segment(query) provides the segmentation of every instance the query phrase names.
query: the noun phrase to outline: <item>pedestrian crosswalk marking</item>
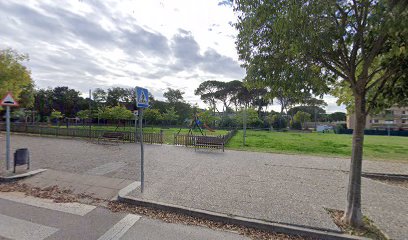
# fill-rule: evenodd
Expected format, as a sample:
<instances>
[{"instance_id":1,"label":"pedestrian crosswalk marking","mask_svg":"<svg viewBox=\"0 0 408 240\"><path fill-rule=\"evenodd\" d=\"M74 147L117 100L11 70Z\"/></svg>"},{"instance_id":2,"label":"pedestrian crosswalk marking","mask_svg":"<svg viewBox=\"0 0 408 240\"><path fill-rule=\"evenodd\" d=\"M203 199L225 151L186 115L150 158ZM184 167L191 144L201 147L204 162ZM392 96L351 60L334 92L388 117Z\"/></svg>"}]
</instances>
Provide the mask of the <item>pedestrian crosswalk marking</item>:
<instances>
[{"instance_id":1,"label":"pedestrian crosswalk marking","mask_svg":"<svg viewBox=\"0 0 408 240\"><path fill-rule=\"evenodd\" d=\"M76 215L83 216L90 212L96 208L96 206L87 205L73 202L71 203L56 203L51 199L36 198L31 196L25 196L25 194L20 192L0 192L0 198L3 199L23 204L52 210L68 213Z\"/></svg>"},{"instance_id":2,"label":"pedestrian crosswalk marking","mask_svg":"<svg viewBox=\"0 0 408 240\"><path fill-rule=\"evenodd\" d=\"M97 239L100 240L118 240L136 223L141 217L141 216L133 214L128 214L111 228L103 235L99 238Z\"/></svg>"},{"instance_id":3,"label":"pedestrian crosswalk marking","mask_svg":"<svg viewBox=\"0 0 408 240\"><path fill-rule=\"evenodd\" d=\"M58 231L59 229L57 228L46 226L28 221L0 214L0 237L9 239L30 240L42 240L48 237Z\"/></svg>"}]
</instances>

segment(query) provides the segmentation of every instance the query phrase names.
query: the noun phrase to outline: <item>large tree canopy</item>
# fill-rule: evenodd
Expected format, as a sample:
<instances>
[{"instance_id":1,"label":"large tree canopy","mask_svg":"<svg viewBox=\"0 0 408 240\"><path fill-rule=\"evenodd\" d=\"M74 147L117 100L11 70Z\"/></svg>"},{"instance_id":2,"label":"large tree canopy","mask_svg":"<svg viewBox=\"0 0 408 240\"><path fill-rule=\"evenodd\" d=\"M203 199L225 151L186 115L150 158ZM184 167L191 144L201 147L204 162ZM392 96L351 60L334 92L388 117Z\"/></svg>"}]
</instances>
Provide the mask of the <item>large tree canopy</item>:
<instances>
[{"instance_id":1,"label":"large tree canopy","mask_svg":"<svg viewBox=\"0 0 408 240\"><path fill-rule=\"evenodd\" d=\"M30 76L31 72L23 65L23 62L28 61L28 56L17 52L11 49L7 49L3 50L0 50L0 98L4 97L9 90L19 102L20 100L20 106L25 107L32 107L34 98L33 95L33 89L34 85L33 81Z\"/></svg>"},{"instance_id":2,"label":"large tree canopy","mask_svg":"<svg viewBox=\"0 0 408 240\"><path fill-rule=\"evenodd\" d=\"M312 92L319 95L325 92L331 87L343 87L351 93L356 123L353 134L353 147L350 168L350 175L345 214L343 220L355 226L361 225L361 175L364 132L366 115L372 110L398 104L406 104L408 97L407 65L408 61L407 43L408 39L408 22L403 20L408 18L407 1L399 0L355 0L351 1L325 0L309 0L289 1L285 0L263 1L237 0L233 6L239 17L236 26L239 31L237 42L238 53L247 71L246 80L254 85L267 86L272 92L302 96L303 93Z\"/></svg>"}]
</instances>

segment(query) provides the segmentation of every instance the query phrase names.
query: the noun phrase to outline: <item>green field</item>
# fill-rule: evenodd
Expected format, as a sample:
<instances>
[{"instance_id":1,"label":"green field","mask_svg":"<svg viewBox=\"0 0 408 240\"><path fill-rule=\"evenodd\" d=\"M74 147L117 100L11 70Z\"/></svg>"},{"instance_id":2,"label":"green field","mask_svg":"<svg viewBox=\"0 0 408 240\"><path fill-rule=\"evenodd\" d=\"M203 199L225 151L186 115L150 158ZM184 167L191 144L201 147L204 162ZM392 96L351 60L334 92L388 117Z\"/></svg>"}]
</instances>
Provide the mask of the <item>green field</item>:
<instances>
[{"instance_id":1,"label":"green field","mask_svg":"<svg viewBox=\"0 0 408 240\"><path fill-rule=\"evenodd\" d=\"M325 156L332 156L349 158L351 155L351 145L352 135L327 133L310 133L278 132L256 131L247 131L246 147L242 147L243 141L243 132L239 131L230 141L227 145L227 148L231 149L278 153L303 154ZM366 135L364 147L364 159L379 160L392 160L408 162L408 137L382 136L378 136Z\"/></svg>"}]
</instances>

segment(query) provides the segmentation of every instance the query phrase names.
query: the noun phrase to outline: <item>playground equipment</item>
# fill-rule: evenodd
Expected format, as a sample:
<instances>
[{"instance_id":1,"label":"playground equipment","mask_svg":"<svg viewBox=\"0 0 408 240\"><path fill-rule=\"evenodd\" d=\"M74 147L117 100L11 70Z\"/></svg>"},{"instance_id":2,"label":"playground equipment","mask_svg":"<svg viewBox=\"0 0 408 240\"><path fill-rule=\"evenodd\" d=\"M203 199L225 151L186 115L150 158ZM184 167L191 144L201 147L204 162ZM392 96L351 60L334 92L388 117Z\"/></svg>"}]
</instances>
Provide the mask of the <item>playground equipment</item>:
<instances>
[{"instance_id":1,"label":"playground equipment","mask_svg":"<svg viewBox=\"0 0 408 240\"><path fill-rule=\"evenodd\" d=\"M215 130L207 126L206 123L203 123L204 128L205 128L210 131L213 132L215 132Z\"/></svg>"},{"instance_id":2,"label":"playground equipment","mask_svg":"<svg viewBox=\"0 0 408 240\"><path fill-rule=\"evenodd\" d=\"M193 119L190 125L190 128L188 134L193 134L193 129L198 128L203 136L204 136L204 134L201 127L200 126L201 122L198 117L198 114L195 114Z\"/></svg>"},{"instance_id":3,"label":"playground equipment","mask_svg":"<svg viewBox=\"0 0 408 240\"><path fill-rule=\"evenodd\" d=\"M203 136L205 135L202 128L203 126L206 129L211 132L215 132L215 130L209 127L205 122L201 122L199 118L200 114L199 113L195 113L192 120L186 119L185 122L189 122L188 126L189 128L188 136L189 135L193 135L193 131L196 129L198 129ZM182 127L180 127L179 132L178 130L177 135L181 132ZM202 125L202 127L200 126Z\"/></svg>"}]
</instances>

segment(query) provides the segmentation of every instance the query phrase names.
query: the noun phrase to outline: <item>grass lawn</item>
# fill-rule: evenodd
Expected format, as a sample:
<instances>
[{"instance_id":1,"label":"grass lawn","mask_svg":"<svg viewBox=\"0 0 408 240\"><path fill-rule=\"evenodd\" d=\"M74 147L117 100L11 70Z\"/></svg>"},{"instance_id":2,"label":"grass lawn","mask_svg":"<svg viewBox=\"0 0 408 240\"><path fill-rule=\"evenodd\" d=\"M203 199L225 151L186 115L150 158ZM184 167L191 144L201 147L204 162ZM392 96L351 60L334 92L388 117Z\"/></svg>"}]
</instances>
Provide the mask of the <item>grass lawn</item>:
<instances>
[{"instance_id":1,"label":"grass lawn","mask_svg":"<svg viewBox=\"0 0 408 240\"><path fill-rule=\"evenodd\" d=\"M247 131L246 147L242 147L243 135L243 131L239 131L229 142L226 146L230 149L244 150L265 152L282 153L304 154L324 156L328 155L332 156L349 158L351 155L351 147L352 135L327 133L304 133L284 132L250 131ZM364 159L379 160L392 160L408 162L408 137L384 136L378 136L366 135L364 143Z\"/></svg>"},{"instance_id":2,"label":"grass lawn","mask_svg":"<svg viewBox=\"0 0 408 240\"><path fill-rule=\"evenodd\" d=\"M145 127L143 128L144 132L151 133L159 133L161 129L162 131L163 129L164 138L164 142L167 144L173 144L174 140L174 134L178 133L180 129L181 128L163 128L155 126L156 127ZM135 131L134 127L122 127L116 128L116 126L92 126L93 131L94 130L123 131ZM202 129L204 134L208 136L215 136L224 135L229 131L225 130L217 130L213 131L213 132L206 129ZM188 128L182 128L179 134L188 134L189 130ZM89 129L89 126L69 126L69 128L82 128ZM200 131L198 129L194 129L196 130L193 130L193 135L201 135ZM66 126L61 126L62 129Z\"/></svg>"}]
</instances>

